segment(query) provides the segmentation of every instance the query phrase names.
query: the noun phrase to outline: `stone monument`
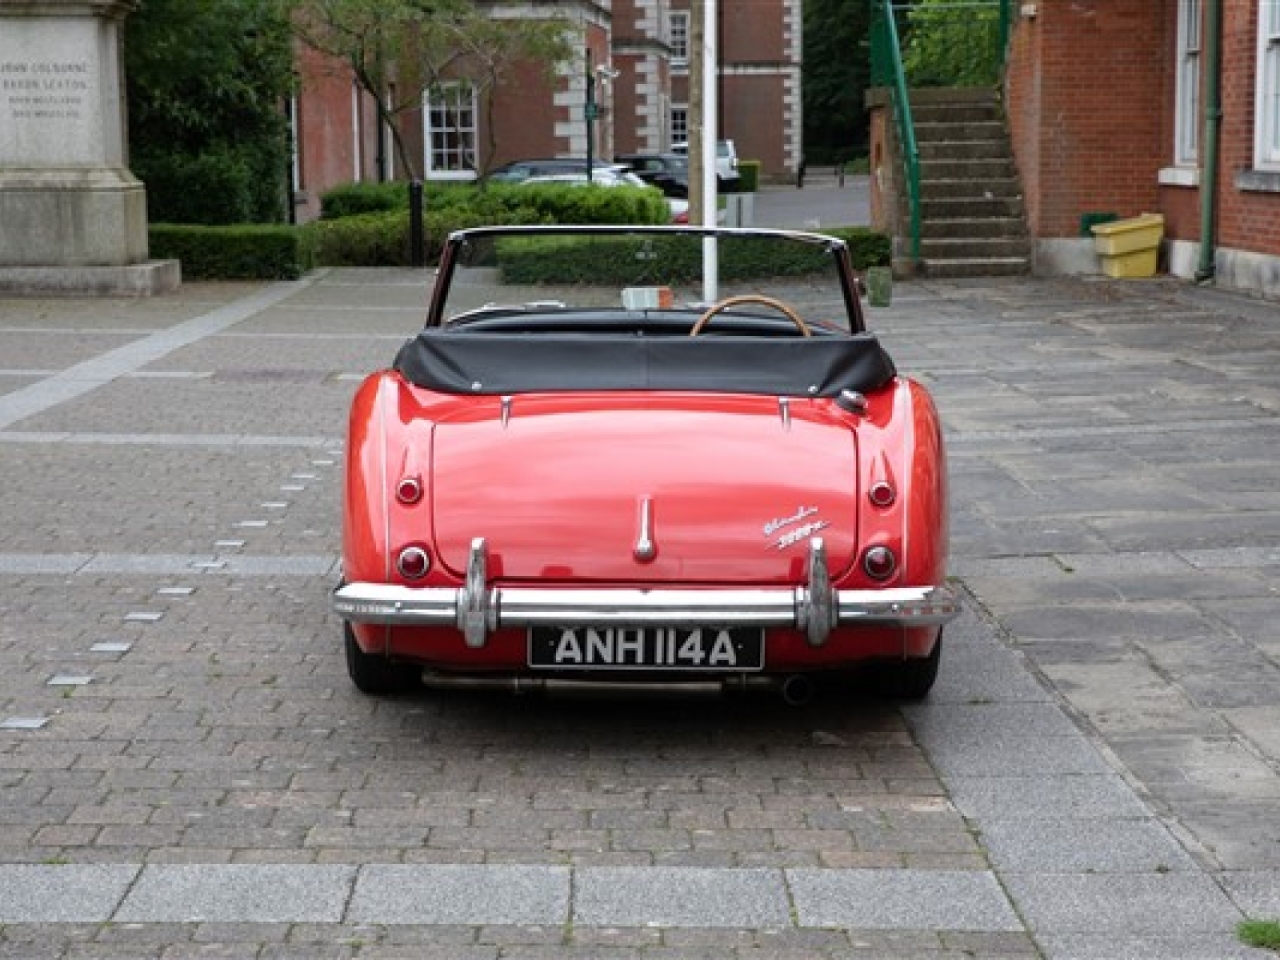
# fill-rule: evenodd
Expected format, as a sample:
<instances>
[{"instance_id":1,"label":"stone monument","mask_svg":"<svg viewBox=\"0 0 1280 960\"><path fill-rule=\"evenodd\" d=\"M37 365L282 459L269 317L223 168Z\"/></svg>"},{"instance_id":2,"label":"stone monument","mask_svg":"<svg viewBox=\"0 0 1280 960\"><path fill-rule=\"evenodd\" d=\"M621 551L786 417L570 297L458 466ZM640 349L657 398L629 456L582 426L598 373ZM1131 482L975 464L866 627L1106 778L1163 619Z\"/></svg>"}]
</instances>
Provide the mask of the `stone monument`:
<instances>
[{"instance_id":1,"label":"stone monument","mask_svg":"<svg viewBox=\"0 0 1280 960\"><path fill-rule=\"evenodd\" d=\"M122 55L123 20L136 6L136 0L0 0L0 293L86 295L98 294L147 295L177 288L181 274L176 261L149 261L145 188L128 170Z\"/></svg>"}]
</instances>

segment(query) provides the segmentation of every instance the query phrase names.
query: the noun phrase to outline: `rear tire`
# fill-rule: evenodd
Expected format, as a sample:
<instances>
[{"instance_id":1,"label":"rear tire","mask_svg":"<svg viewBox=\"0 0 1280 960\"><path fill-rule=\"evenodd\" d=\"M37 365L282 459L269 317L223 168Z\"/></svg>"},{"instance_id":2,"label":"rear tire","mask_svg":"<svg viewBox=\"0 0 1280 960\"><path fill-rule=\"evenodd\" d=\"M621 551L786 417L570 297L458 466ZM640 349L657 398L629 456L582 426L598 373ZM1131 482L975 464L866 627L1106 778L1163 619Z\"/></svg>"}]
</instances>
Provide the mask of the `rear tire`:
<instances>
[{"instance_id":1,"label":"rear tire","mask_svg":"<svg viewBox=\"0 0 1280 960\"><path fill-rule=\"evenodd\" d=\"M888 693L895 698L914 701L924 699L929 693L934 685L938 675L942 648L942 635L940 631L937 640L929 656L922 658L905 659L883 665L883 676Z\"/></svg>"},{"instance_id":2,"label":"rear tire","mask_svg":"<svg viewBox=\"0 0 1280 960\"><path fill-rule=\"evenodd\" d=\"M351 625L344 621L343 628L345 656L349 676L355 686L364 694L377 696L408 692L420 686L421 680L420 670L412 665L395 662L386 657L368 654L361 650L355 638Z\"/></svg>"}]
</instances>

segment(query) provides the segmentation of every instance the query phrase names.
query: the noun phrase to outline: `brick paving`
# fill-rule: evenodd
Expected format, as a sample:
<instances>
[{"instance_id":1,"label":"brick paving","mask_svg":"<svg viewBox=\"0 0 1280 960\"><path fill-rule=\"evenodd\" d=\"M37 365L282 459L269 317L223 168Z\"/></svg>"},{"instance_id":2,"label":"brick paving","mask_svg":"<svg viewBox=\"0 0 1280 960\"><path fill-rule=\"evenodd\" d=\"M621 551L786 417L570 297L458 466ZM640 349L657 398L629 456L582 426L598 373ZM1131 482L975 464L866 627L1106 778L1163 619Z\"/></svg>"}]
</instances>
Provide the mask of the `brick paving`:
<instances>
[{"instance_id":1,"label":"brick paving","mask_svg":"<svg viewBox=\"0 0 1280 960\"><path fill-rule=\"evenodd\" d=\"M1016 282L898 285L894 306L871 314L903 370L920 373L939 397L952 449L955 573L974 601L950 635L942 682L930 702L906 710L856 689L796 710L769 698L525 698L449 690L375 701L348 683L327 595L333 583L344 407L362 373L383 363L421 320L425 280L409 271L334 271L288 287L193 285L162 301L0 301L0 412L30 410L0 428L0 884L0 957L526 957L990 958L1158 956L1202 960L1257 955L1235 945L1230 928L1241 915L1280 915L1275 610L1280 551L1274 370L1280 342L1275 308L1162 283ZM53 379L70 384L112 350L112 373L88 389L23 393ZM207 322L264 295L235 323Z\"/></svg>"}]
</instances>

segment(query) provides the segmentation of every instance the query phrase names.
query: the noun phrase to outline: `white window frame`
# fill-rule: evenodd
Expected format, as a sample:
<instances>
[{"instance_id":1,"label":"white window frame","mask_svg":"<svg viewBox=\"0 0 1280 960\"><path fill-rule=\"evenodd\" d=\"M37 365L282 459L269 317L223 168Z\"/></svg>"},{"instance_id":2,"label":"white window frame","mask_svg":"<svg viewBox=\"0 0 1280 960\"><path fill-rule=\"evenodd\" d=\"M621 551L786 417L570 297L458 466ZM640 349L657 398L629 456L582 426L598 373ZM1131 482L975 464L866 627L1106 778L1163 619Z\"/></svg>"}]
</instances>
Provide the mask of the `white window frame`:
<instances>
[{"instance_id":1,"label":"white window frame","mask_svg":"<svg viewBox=\"0 0 1280 960\"><path fill-rule=\"evenodd\" d=\"M475 86L465 81L451 81L432 86L424 93L423 114L424 171L426 178L436 180L473 180L477 177L478 141L478 96ZM437 120L449 121L447 125L440 125ZM457 139L449 143L450 135Z\"/></svg>"},{"instance_id":2,"label":"white window frame","mask_svg":"<svg viewBox=\"0 0 1280 960\"><path fill-rule=\"evenodd\" d=\"M1280 171L1280 0L1259 0L1255 111L1255 134L1254 165L1256 169L1271 172Z\"/></svg>"},{"instance_id":3,"label":"white window frame","mask_svg":"<svg viewBox=\"0 0 1280 960\"><path fill-rule=\"evenodd\" d=\"M689 11L670 11L668 22L668 37L671 50L671 64L679 66L687 65L689 57L689 46L691 15Z\"/></svg>"},{"instance_id":4,"label":"white window frame","mask_svg":"<svg viewBox=\"0 0 1280 960\"><path fill-rule=\"evenodd\" d=\"M1176 89L1174 161L1176 166L1189 167L1197 166L1199 157L1201 88L1202 0L1178 0L1178 24L1177 41L1178 47Z\"/></svg>"}]
</instances>

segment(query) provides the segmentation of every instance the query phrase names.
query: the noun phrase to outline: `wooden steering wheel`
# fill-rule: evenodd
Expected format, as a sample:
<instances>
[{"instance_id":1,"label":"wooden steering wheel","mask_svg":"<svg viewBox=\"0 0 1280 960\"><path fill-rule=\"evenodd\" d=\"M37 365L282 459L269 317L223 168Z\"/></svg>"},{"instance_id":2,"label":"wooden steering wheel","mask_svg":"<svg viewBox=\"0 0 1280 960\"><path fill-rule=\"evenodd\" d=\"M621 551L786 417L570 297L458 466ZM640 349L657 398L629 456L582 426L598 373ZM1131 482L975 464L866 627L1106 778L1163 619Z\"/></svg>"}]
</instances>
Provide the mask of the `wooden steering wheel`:
<instances>
[{"instance_id":1,"label":"wooden steering wheel","mask_svg":"<svg viewBox=\"0 0 1280 960\"><path fill-rule=\"evenodd\" d=\"M790 306L778 300L766 296L754 294L747 294L725 298L715 303L702 314L690 331L689 336L698 336L711 319L728 308L742 304L753 303L769 307L781 313L795 324L801 336L810 338L811 334L809 326Z\"/></svg>"}]
</instances>

